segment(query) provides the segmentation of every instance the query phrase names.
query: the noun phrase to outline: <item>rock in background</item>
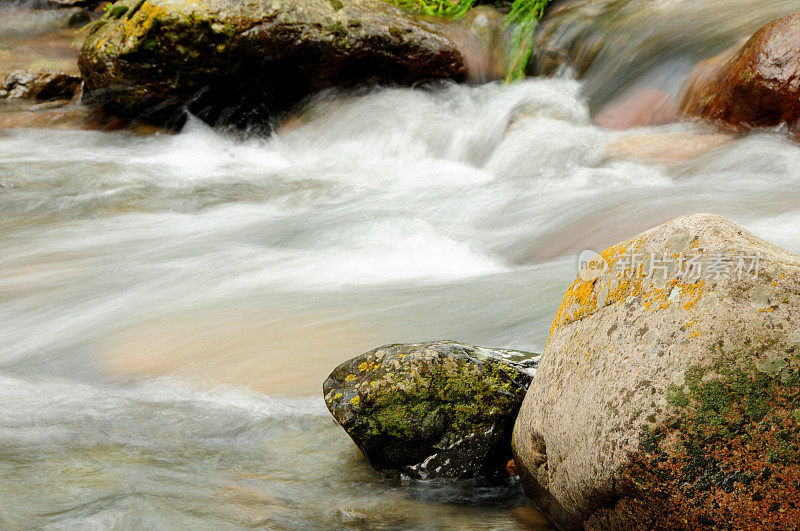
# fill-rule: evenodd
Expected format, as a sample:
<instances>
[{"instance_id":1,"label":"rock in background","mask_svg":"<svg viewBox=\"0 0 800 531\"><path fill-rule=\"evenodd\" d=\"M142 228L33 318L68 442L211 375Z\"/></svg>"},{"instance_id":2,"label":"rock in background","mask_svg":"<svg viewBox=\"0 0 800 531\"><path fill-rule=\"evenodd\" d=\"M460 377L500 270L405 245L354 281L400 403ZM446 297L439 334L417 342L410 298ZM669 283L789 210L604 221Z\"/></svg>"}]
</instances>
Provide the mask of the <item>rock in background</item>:
<instances>
[{"instance_id":1,"label":"rock in background","mask_svg":"<svg viewBox=\"0 0 800 531\"><path fill-rule=\"evenodd\" d=\"M535 366L535 355L524 352L476 347L448 340L428 343L387 345L347 361L334 370L323 386L326 404L336 420L344 428L374 467L389 474L401 473L416 478L464 478L500 475L510 457L510 436L512 427Z\"/></svg>"},{"instance_id":2,"label":"rock in background","mask_svg":"<svg viewBox=\"0 0 800 531\"><path fill-rule=\"evenodd\" d=\"M81 86L81 78L67 73L52 70L42 69L43 70L19 71L10 73L0 81L0 99L30 99L40 101L63 100L72 100Z\"/></svg>"},{"instance_id":3,"label":"rock in background","mask_svg":"<svg viewBox=\"0 0 800 531\"><path fill-rule=\"evenodd\" d=\"M770 22L753 35L743 47L708 61L697 68L687 86L683 104L683 113L720 122L740 128L777 125L782 123L795 124L800 118L800 86L797 81L800 74L800 12Z\"/></svg>"},{"instance_id":4,"label":"rock in background","mask_svg":"<svg viewBox=\"0 0 800 531\"><path fill-rule=\"evenodd\" d=\"M80 66L89 92L111 113L163 123L179 120L185 108L211 123L263 123L316 92L335 87L351 87L381 82L408 85L424 80L448 78L461 81L467 75L463 57L439 27L419 19L382 0L254 0L249 2L168 0L125 0L115 3L94 26L81 51Z\"/></svg>"},{"instance_id":5,"label":"rock in background","mask_svg":"<svg viewBox=\"0 0 800 531\"><path fill-rule=\"evenodd\" d=\"M513 445L517 467L528 496L562 528L618 529L723 527L742 528L788 528L800 520L800 257L757 238L727 219L705 214L681 217L605 250L595 272L585 269L568 290L554 321L538 372L530 387L515 426Z\"/></svg>"}]
</instances>

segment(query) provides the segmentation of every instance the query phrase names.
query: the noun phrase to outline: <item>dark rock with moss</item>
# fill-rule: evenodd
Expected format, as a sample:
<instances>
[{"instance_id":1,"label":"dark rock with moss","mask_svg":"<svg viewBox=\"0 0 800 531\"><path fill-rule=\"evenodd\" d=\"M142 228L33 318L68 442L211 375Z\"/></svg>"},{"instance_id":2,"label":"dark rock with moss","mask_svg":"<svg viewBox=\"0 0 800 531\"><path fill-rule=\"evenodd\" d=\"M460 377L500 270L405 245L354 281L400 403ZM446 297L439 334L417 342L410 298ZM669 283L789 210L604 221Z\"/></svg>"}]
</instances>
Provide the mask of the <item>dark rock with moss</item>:
<instances>
[{"instance_id":1,"label":"dark rock with moss","mask_svg":"<svg viewBox=\"0 0 800 531\"><path fill-rule=\"evenodd\" d=\"M82 7L94 7L104 2L104 0L45 0L46 5L57 8Z\"/></svg>"},{"instance_id":2,"label":"dark rock with moss","mask_svg":"<svg viewBox=\"0 0 800 531\"><path fill-rule=\"evenodd\" d=\"M31 99L39 101L62 100L71 100L81 86L81 79L77 76L62 72L45 69L40 70L18 71L6 75L0 82L0 98L11 99Z\"/></svg>"},{"instance_id":3,"label":"dark rock with moss","mask_svg":"<svg viewBox=\"0 0 800 531\"><path fill-rule=\"evenodd\" d=\"M162 123L180 120L184 108L211 123L263 123L314 93L334 87L350 87L378 83L412 84L426 79L463 79L467 73L462 55L437 25L416 18L384 0L207 0L201 3L188 0L123 0L114 4L94 25L81 50L80 67L90 94L110 113Z\"/></svg>"},{"instance_id":4,"label":"dark rock with moss","mask_svg":"<svg viewBox=\"0 0 800 531\"><path fill-rule=\"evenodd\" d=\"M729 220L709 214L696 214L676 219L604 250L591 268L585 268L568 289L552 325L538 373L530 387L515 426L512 445L519 474L528 496L562 529L795 529L800 518L800 257L760 239Z\"/></svg>"},{"instance_id":5,"label":"dark rock with moss","mask_svg":"<svg viewBox=\"0 0 800 531\"><path fill-rule=\"evenodd\" d=\"M439 341L427 343L387 345L347 361L335 369L323 385L326 404L336 420L340 423L375 468L390 475L399 473L418 478L496 476L502 471L511 455L510 443L511 429L538 360L533 354L510 350L481 348L450 341Z\"/></svg>"}]
</instances>

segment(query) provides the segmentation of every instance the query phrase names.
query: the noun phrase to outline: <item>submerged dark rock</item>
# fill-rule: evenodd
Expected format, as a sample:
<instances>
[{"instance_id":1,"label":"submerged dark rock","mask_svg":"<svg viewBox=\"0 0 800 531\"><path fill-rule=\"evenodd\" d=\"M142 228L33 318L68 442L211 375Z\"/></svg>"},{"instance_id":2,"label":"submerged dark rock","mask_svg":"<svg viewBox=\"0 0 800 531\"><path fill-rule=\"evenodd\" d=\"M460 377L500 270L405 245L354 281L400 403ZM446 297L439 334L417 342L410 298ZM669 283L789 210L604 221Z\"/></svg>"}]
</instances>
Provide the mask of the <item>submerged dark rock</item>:
<instances>
[{"instance_id":1,"label":"submerged dark rock","mask_svg":"<svg viewBox=\"0 0 800 531\"><path fill-rule=\"evenodd\" d=\"M90 93L109 113L161 123L180 121L185 109L212 123L264 123L314 93L334 87L366 86L377 82L409 85L426 79L465 79L466 69L462 55L440 27L417 18L382 0L253 0L248 2L167 0L123 0L117 3L95 24L80 53L80 67Z\"/></svg>"},{"instance_id":2,"label":"submerged dark rock","mask_svg":"<svg viewBox=\"0 0 800 531\"><path fill-rule=\"evenodd\" d=\"M511 454L510 439L512 427L528 386L535 363L530 353L501 349L481 348L451 341L438 341L428 343L387 345L351 359L335 369L323 385L326 403L333 416L344 428L374 467L385 473L401 473L415 478L492 476L502 474Z\"/></svg>"}]
</instances>

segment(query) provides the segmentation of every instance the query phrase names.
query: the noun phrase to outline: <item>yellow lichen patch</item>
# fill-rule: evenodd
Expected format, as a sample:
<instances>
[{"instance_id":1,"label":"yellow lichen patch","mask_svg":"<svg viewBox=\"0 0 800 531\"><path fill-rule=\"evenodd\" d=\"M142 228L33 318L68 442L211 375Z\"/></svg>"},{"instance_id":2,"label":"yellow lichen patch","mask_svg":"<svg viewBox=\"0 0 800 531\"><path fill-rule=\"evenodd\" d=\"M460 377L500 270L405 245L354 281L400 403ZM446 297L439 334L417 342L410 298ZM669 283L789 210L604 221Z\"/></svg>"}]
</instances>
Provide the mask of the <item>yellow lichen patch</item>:
<instances>
[{"instance_id":1,"label":"yellow lichen patch","mask_svg":"<svg viewBox=\"0 0 800 531\"><path fill-rule=\"evenodd\" d=\"M346 382L350 382L355 380L356 378L357 377L353 374L349 374L345 379Z\"/></svg>"},{"instance_id":2,"label":"yellow lichen patch","mask_svg":"<svg viewBox=\"0 0 800 531\"><path fill-rule=\"evenodd\" d=\"M608 285L610 280L620 280L619 284L606 297L603 305L609 305L625 299L630 295L637 295L641 293L641 285L643 274L644 263L638 265L635 271L613 271L615 264L625 256L631 246L638 251L647 242L647 235L641 235L637 237L610 247L601 252L600 256L607 262L609 269L606 274L596 279L589 281L582 280L580 276L571 284L566 293L551 325L550 334L562 326L581 319L597 311L598 297L603 288Z\"/></svg>"},{"instance_id":3,"label":"yellow lichen patch","mask_svg":"<svg viewBox=\"0 0 800 531\"><path fill-rule=\"evenodd\" d=\"M360 397L358 396L356 396L350 400L349 403L354 406L357 406L360 402Z\"/></svg>"},{"instance_id":4,"label":"yellow lichen patch","mask_svg":"<svg viewBox=\"0 0 800 531\"><path fill-rule=\"evenodd\" d=\"M334 394L333 399L336 400L340 399L344 396L343 395L341 392Z\"/></svg>"},{"instance_id":5,"label":"yellow lichen patch","mask_svg":"<svg viewBox=\"0 0 800 531\"><path fill-rule=\"evenodd\" d=\"M167 10L162 6L156 5L152 2L145 2L135 14L130 18L126 17L125 22L121 25L126 36L137 34L140 35L146 33L153 25L155 21L167 15Z\"/></svg>"},{"instance_id":6,"label":"yellow lichen patch","mask_svg":"<svg viewBox=\"0 0 800 531\"><path fill-rule=\"evenodd\" d=\"M672 303L669 298L672 290L677 283L677 279L671 279L664 288L651 288L644 296L644 305L647 310L667 310Z\"/></svg>"},{"instance_id":7,"label":"yellow lichen patch","mask_svg":"<svg viewBox=\"0 0 800 531\"><path fill-rule=\"evenodd\" d=\"M701 299L704 293L705 280L702 280L696 283L686 282L678 282L675 288L680 289L680 298L682 305L685 310L692 310L700 299Z\"/></svg>"},{"instance_id":8,"label":"yellow lichen patch","mask_svg":"<svg viewBox=\"0 0 800 531\"><path fill-rule=\"evenodd\" d=\"M593 291L596 280L588 282L578 279L568 288L551 326L550 335L559 327L574 321L592 312L596 306L597 296ZM577 304L577 308L573 313L572 308Z\"/></svg>"},{"instance_id":9,"label":"yellow lichen patch","mask_svg":"<svg viewBox=\"0 0 800 531\"><path fill-rule=\"evenodd\" d=\"M359 372L363 372L367 369L368 365L368 363L367 362L363 362L359 364L358 367Z\"/></svg>"}]
</instances>

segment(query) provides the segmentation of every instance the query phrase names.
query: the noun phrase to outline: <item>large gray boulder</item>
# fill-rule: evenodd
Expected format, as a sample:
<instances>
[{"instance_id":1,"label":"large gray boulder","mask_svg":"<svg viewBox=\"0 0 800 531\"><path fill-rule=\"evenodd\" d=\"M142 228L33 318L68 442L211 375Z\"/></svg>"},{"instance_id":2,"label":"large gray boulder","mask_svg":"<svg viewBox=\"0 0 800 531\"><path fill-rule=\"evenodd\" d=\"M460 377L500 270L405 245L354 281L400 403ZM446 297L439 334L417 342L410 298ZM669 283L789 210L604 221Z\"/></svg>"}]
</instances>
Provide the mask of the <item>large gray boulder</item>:
<instances>
[{"instance_id":1,"label":"large gray boulder","mask_svg":"<svg viewBox=\"0 0 800 531\"><path fill-rule=\"evenodd\" d=\"M417 478L493 476L502 470L511 456L510 439L512 427L535 366L533 354L509 350L480 348L450 341L439 341L426 343L386 345L345 362L336 368L323 385L326 404L336 420L347 432L375 468L390 475L403 474Z\"/></svg>"},{"instance_id":2,"label":"large gray boulder","mask_svg":"<svg viewBox=\"0 0 800 531\"><path fill-rule=\"evenodd\" d=\"M800 257L757 238L729 220L714 215L700 214L678 218L605 250L570 286L553 323L538 372L527 394L514 429L513 446L517 467L529 497L563 529L790 528L800 520Z\"/></svg>"},{"instance_id":3,"label":"large gray boulder","mask_svg":"<svg viewBox=\"0 0 800 531\"><path fill-rule=\"evenodd\" d=\"M80 67L88 90L107 111L123 116L164 123L180 117L184 108L210 122L264 122L315 92L334 87L349 87L380 82L408 85L427 79L463 79L467 73L462 55L436 25L416 18L384 0L206 0L202 2L187 0L122 0L113 5L92 29L81 50Z\"/></svg>"}]
</instances>

